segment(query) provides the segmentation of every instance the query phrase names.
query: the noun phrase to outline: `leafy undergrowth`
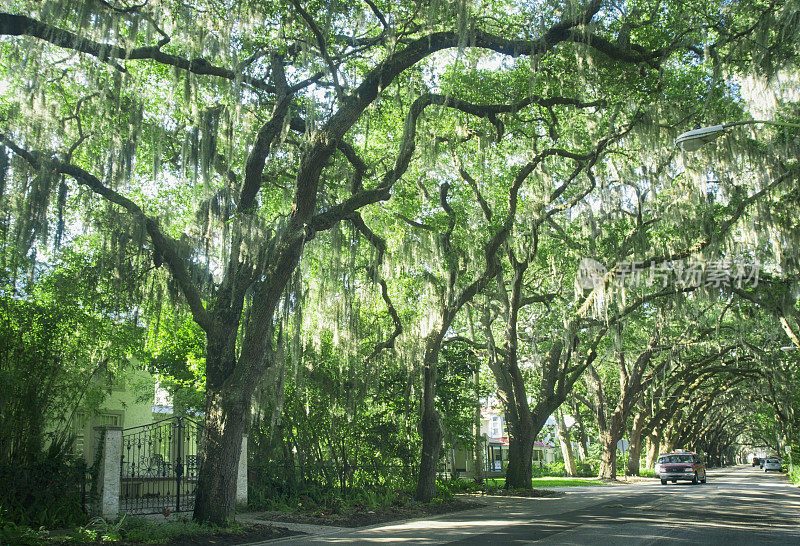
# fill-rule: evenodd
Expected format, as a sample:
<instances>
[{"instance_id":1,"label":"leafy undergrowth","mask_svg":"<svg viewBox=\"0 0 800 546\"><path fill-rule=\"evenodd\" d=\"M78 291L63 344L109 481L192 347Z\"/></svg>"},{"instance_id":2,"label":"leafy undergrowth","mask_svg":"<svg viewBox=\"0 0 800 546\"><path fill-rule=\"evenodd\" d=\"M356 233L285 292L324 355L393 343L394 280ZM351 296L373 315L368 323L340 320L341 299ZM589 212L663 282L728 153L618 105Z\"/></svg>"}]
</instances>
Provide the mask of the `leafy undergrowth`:
<instances>
[{"instance_id":1,"label":"leafy undergrowth","mask_svg":"<svg viewBox=\"0 0 800 546\"><path fill-rule=\"evenodd\" d=\"M253 516L270 521L311 524L353 528L400 520L422 518L452 512L482 507L485 505L469 500L436 498L430 503L409 502L401 505L377 507L370 508L358 505L336 510L330 509L301 509L293 511L271 511L251 513Z\"/></svg>"},{"instance_id":2,"label":"leafy undergrowth","mask_svg":"<svg viewBox=\"0 0 800 546\"><path fill-rule=\"evenodd\" d=\"M109 522L100 518L95 518L84 526L58 531L48 531L43 528L36 530L25 527L6 524L0 527L0 545L10 544L24 546L47 545L110 544L122 546L141 544L154 544L179 545L189 544L202 545L219 544L226 545L241 544L297 534L284 528L261 524L234 524L229 527L221 527L196 523L188 520L166 521L155 521L138 517L124 517L115 522Z\"/></svg>"},{"instance_id":3,"label":"leafy undergrowth","mask_svg":"<svg viewBox=\"0 0 800 546\"><path fill-rule=\"evenodd\" d=\"M800 466L794 465L789 468L788 475L793 484L800 485Z\"/></svg>"}]
</instances>

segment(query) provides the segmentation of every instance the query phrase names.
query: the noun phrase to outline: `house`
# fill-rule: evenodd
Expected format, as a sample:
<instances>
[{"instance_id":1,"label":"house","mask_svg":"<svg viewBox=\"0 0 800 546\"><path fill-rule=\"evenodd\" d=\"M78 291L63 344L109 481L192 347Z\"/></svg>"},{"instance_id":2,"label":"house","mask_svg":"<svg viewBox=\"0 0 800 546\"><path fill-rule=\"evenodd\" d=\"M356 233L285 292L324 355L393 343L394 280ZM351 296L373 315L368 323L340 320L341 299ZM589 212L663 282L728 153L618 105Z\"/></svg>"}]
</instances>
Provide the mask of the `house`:
<instances>
[{"instance_id":1,"label":"house","mask_svg":"<svg viewBox=\"0 0 800 546\"><path fill-rule=\"evenodd\" d=\"M202 430L201 416L190 413L175 415L170 394L146 370L130 370L99 387L97 396L86 402L75 418L76 454L82 455L89 466L98 461L107 467L110 459L116 485L110 487L109 498L101 501L100 513L116 514L120 511L133 514L142 514L185 511L192 508L200 465L199 440ZM242 459L237 487L245 491L236 498L246 499L246 480L239 484L246 475L246 457ZM100 431L97 427L104 425L123 429ZM101 473L106 481L110 479L107 470ZM104 450L113 455L103 456Z\"/></svg>"},{"instance_id":2,"label":"house","mask_svg":"<svg viewBox=\"0 0 800 546\"><path fill-rule=\"evenodd\" d=\"M506 423L503 412L494 399L490 398L481 409L481 435L483 439L483 457L484 467L481 473L482 477L501 477L505 475L508 459L509 441ZM473 450L461 447L452 449L442 471L450 475L457 475L463 477L475 477ZM556 461L556 448L550 438L550 434L545 434L541 441L535 441L532 456L533 464L545 465ZM555 425L551 417L546 424Z\"/></svg>"},{"instance_id":3,"label":"house","mask_svg":"<svg viewBox=\"0 0 800 546\"><path fill-rule=\"evenodd\" d=\"M157 413L154 403L154 394L157 388L157 382L151 374L144 370L130 370L113 378L105 379L100 389L105 395L100 402L88 401L77 411L74 426L75 438L74 451L76 455L83 456L88 465L93 462L97 446L95 427L104 425L127 428L149 424L163 417Z\"/></svg>"},{"instance_id":4,"label":"house","mask_svg":"<svg viewBox=\"0 0 800 546\"><path fill-rule=\"evenodd\" d=\"M487 438L486 449L486 475L496 475L501 476L505 475L505 471L508 461L509 437L501 437L499 438ZM556 451L555 446L547 442L535 441L532 454L532 464L539 466L555 462L556 458Z\"/></svg>"},{"instance_id":5,"label":"house","mask_svg":"<svg viewBox=\"0 0 800 546\"><path fill-rule=\"evenodd\" d=\"M169 392L163 388L152 374L145 370L129 370L111 379L105 379L99 390L105 393L100 402L88 402L77 412L74 426L75 436L74 453L83 457L88 466L92 464L96 455L98 440L97 427L104 425L123 428L123 445L129 446L128 460L135 450L138 459L146 458L152 474L159 467L163 473L163 465L157 462L175 458L179 446L182 456L197 452L197 441L193 433L190 445L182 440L178 443L178 436L165 430L164 426L172 426L174 411L172 398ZM180 429L188 427L196 428L202 419L202 415L188 411Z\"/></svg>"}]
</instances>

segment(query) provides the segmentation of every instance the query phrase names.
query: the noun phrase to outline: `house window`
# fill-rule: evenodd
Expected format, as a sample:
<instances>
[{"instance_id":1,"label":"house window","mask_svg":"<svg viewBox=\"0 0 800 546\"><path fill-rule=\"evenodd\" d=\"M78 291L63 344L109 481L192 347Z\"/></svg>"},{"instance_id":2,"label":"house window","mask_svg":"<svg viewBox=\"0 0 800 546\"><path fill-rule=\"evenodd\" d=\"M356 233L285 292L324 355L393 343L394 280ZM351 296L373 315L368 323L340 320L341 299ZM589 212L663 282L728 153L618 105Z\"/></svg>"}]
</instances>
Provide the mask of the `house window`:
<instances>
[{"instance_id":1,"label":"house window","mask_svg":"<svg viewBox=\"0 0 800 546\"><path fill-rule=\"evenodd\" d=\"M87 424L87 417L85 413L79 412L75 418L74 424L75 440L73 446L74 454L79 457L83 456L85 448L85 431Z\"/></svg>"},{"instance_id":2,"label":"house window","mask_svg":"<svg viewBox=\"0 0 800 546\"><path fill-rule=\"evenodd\" d=\"M100 414L95 418L96 426L107 426L122 427L123 421L123 417L122 412L109 412Z\"/></svg>"},{"instance_id":3,"label":"house window","mask_svg":"<svg viewBox=\"0 0 800 546\"><path fill-rule=\"evenodd\" d=\"M76 456L83 456L87 448L94 449L94 445L87 445L87 434L92 434L93 427L105 425L109 426L122 427L124 420L124 412L120 411L114 412L109 411L95 415L90 418L83 412L79 412L76 417L74 425L75 435L75 439L73 451Z\"/></svg>"},{"instance_id":4,"label":"house window","mask_svg":"<svg viewBox=\"0 0 800 546\"><path fill-rule=\"evenodd\" d=\"M494 416L491 420L490 432L490 436L497 438L503 436L502 418L498 416Z\"/></svg>"}]
</instances>

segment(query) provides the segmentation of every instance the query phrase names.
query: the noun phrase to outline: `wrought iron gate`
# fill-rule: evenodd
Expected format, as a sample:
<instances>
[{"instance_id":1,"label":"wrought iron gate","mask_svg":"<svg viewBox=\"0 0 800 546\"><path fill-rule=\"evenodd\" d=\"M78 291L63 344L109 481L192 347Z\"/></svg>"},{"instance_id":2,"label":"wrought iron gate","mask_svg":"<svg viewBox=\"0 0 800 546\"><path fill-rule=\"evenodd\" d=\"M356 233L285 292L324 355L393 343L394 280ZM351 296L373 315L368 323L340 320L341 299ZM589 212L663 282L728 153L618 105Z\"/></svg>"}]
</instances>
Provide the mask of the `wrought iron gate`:
<instances>
[{"instance_id":1,"label":"wrought iron gate","mask_svg":"<svg viewBox=\"0 0 800 546\"><path fill-rule=\"evenodd\" d=\"M198 472L201 464L198 448L202 427L190 419L183 417L174 417L146 425L123 430L122 443L120 505L121 511L132 514L145 514L189 511L193 509Z\"/></svg>"}]
</instances>

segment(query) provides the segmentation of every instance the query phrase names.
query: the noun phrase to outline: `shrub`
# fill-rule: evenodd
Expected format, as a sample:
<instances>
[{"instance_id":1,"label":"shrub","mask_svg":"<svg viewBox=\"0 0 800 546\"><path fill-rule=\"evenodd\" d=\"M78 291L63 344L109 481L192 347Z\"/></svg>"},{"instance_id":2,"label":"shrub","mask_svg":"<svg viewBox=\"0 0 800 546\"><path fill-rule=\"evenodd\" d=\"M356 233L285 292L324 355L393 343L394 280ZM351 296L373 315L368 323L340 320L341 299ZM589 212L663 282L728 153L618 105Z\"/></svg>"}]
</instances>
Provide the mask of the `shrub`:
<instances>
[{"instance_id":1,"label":"shrub","mask_svg":"<svg viewBox=\"0 0 800 546\"><path fill-rule=\"evenodd\" d=\"M582 477L593 477L597 476L599 467L599 463L590 459L587 459L583 461L576 461L577 476Z\"/></svg>"},{"instance_id":2,"label":"shrub","mask_svg":"<svg viewBox=\"0 0 800 546\"><path fill-rule=\"evenodd\" d=\"M37 546L43 543L48 533L42 529L35 530L23 525L18 525L10 521L3 521L2 516L3 511L0 508L0 544L4 545L11 544L21 546Z\"/></svg>"},{"instance_id":3,"label":"shrub","mask_svg":"<svg viewBox=\"0 0 800 546\"><path fill-rule=\"evenodd\" d=\"M642 477L655 477L655 470L653 469L648 469L646 468L642 465L639 470L639 476Z\"/></svg>"},{"instance_id":4,"label":"shrub","mask_svg":"<svg viewBox=\"0 0 800 546\"><path fill-rule=\"evenodd\" d=\"M82 459L77 460L68 454L65 446L53 446L46 452L40 454L27 462L0 465L0 482L3 486L0 490L0 506L3 519L19 525L34 527L44 526L49 528L73 526L84 523L87 519L83 507L82 486L85 482L85 466Z\"/></svg>"}]
</instances>

